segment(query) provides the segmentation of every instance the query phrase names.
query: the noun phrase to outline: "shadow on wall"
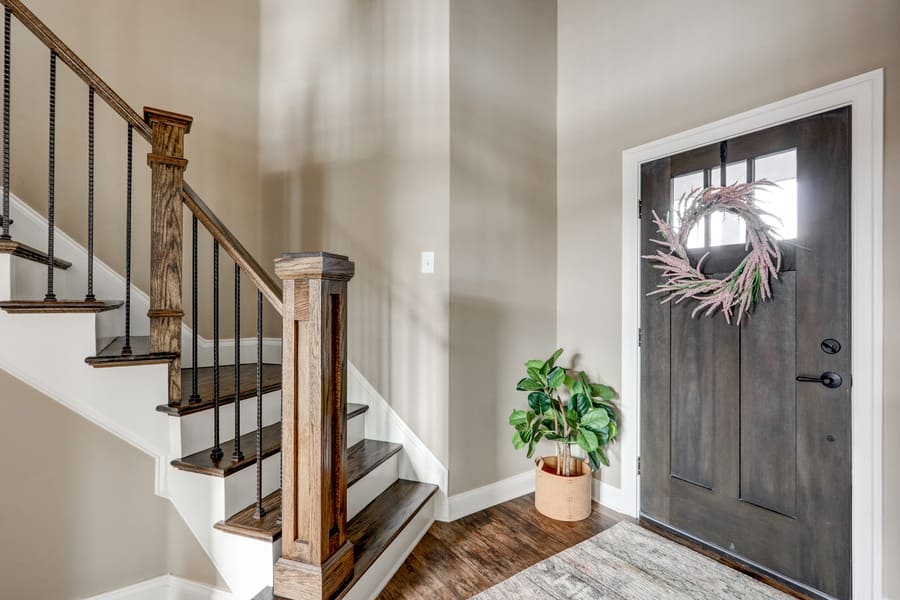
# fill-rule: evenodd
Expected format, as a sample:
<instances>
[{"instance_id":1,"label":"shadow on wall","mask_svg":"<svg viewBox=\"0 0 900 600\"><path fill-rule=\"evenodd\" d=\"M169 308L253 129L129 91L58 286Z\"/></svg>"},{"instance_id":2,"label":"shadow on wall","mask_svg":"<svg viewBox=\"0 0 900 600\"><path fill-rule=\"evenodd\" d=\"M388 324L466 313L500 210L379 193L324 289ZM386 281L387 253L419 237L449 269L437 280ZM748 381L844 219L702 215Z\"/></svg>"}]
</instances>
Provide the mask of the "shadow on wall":
<instances>
[{"instance_id":1,"label":"shadow on wall","mask_svg":"<svg viewBox=\"0 0 900 600\"><path fill-rule=\"evenodd\" d=\"M445 407L447 358L446 323L446 272L425 277L418 274L418 253L427 247L446 257L448 180L448 129L445 82L434 64L446 56L446 35L442 47L434 3L396 2L294 2L271 0L263 3L261 69L261 166L265 253L274 258L284 251L331 251L349 255L356 264L356 275L350 286L349 357L379 393L389 401L443 461L446 442ZM427 404L420 399L430 393Z\"/></svg>"}]
</instances>

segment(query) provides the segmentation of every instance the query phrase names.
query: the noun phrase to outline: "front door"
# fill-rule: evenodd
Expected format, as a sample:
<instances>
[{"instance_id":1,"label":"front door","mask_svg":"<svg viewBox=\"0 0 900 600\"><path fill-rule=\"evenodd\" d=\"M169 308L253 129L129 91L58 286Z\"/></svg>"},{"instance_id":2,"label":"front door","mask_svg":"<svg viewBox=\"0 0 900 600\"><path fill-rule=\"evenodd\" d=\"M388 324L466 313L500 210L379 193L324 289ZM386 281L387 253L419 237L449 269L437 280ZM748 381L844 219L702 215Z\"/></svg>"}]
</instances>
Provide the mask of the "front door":
<instances>
[{"instance_id":1,"label":"front door","mask_svg":"<svg viewBox=\"0 0 900 600\"><path fill-rule=\"evenodd\" d=\"M738 325L729 325L721 314L691 318L691 304L659 304L660 296L646 296L659 282L658 272L645 260L642 266L641 349L641 519L751 569L814 596L851 597L851 564L850 183L850 108L842 108L641 165L642 255L657 251L651 211L667 215L678 197L693 188L721 184L723 163L727 183L768 178L781 186L756 196L779 221L784 262L778 281L773 282L773 300L761 303ZM698 256L710 252L703 269L709 275L729 273L745 255L743 223L734 215L713 215L694 229L688 245ZM797 377L816 378L827 372L841 375L840 387L831 376L824 382L798 381Z\"/></svg>"}]
</instances>

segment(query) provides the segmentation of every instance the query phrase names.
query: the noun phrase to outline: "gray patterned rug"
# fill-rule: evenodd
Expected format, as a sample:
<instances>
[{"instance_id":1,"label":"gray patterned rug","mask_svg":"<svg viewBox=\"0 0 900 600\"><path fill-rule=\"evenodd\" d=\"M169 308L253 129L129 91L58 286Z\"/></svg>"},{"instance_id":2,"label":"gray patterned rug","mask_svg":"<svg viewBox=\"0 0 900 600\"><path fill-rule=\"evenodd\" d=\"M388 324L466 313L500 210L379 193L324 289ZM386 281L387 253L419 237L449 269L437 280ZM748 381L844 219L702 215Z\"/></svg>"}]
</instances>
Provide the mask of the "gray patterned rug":
<instances>
[{"instance_id":1,"label":"gray patterned rug","mask_svg":"<svg viewBox=\"0 0 900 600\"><path fill-rule=\"evenodd\" d=\"M474 597L478 600L660 600L717 600L721 599L752 600L788 599L786 595L747 576L630 522L621 522L592 538L539 563Z\"/></svg>"}]
</instances>

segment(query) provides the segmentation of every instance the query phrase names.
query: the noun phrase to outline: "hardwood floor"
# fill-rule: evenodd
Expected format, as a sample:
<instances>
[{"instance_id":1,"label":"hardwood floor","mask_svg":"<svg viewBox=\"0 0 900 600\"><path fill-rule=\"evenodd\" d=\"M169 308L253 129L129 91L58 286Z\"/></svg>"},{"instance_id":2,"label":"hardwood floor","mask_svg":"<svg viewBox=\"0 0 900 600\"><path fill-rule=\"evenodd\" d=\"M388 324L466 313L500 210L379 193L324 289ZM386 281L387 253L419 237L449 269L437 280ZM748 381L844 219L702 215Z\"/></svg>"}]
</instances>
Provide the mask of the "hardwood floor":
<instances>
[{"instance_id":1,"label":"hardwood floor","mask_svg":"<svg viewBox=\"0 0 900 600\"><path fill-rule=\"evenodd\" d=\"M380 600L447 600L466 599L502 581L536 563L597 534L627 517L595 504L590 519L576 523L557 522L535 511L532 493L449 523L435 523L380 595Z\"/></svg>"}]
</instances>

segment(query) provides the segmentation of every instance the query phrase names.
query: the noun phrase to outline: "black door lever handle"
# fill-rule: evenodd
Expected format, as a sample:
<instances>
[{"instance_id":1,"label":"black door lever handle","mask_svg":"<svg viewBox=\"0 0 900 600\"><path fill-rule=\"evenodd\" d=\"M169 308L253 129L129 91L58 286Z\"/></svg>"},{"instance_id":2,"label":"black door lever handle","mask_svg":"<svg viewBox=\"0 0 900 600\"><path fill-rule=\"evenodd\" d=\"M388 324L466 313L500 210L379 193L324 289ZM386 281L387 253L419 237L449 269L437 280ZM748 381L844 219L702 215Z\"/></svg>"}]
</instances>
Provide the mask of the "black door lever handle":
<instances>
[{"instance_id":1,"label":"black door lever handle","mask_svg":"<svg viewBox=\"0 0 900 600\"><path fill-rule=\"evenodd\" d=\"M821 374L822 375L817 377L809 376L797 376L795 381L802 382L819 383L828 388L839 388L843 382L841 375L835 372L828 371Z\"/></svg>"}]
</instances>

